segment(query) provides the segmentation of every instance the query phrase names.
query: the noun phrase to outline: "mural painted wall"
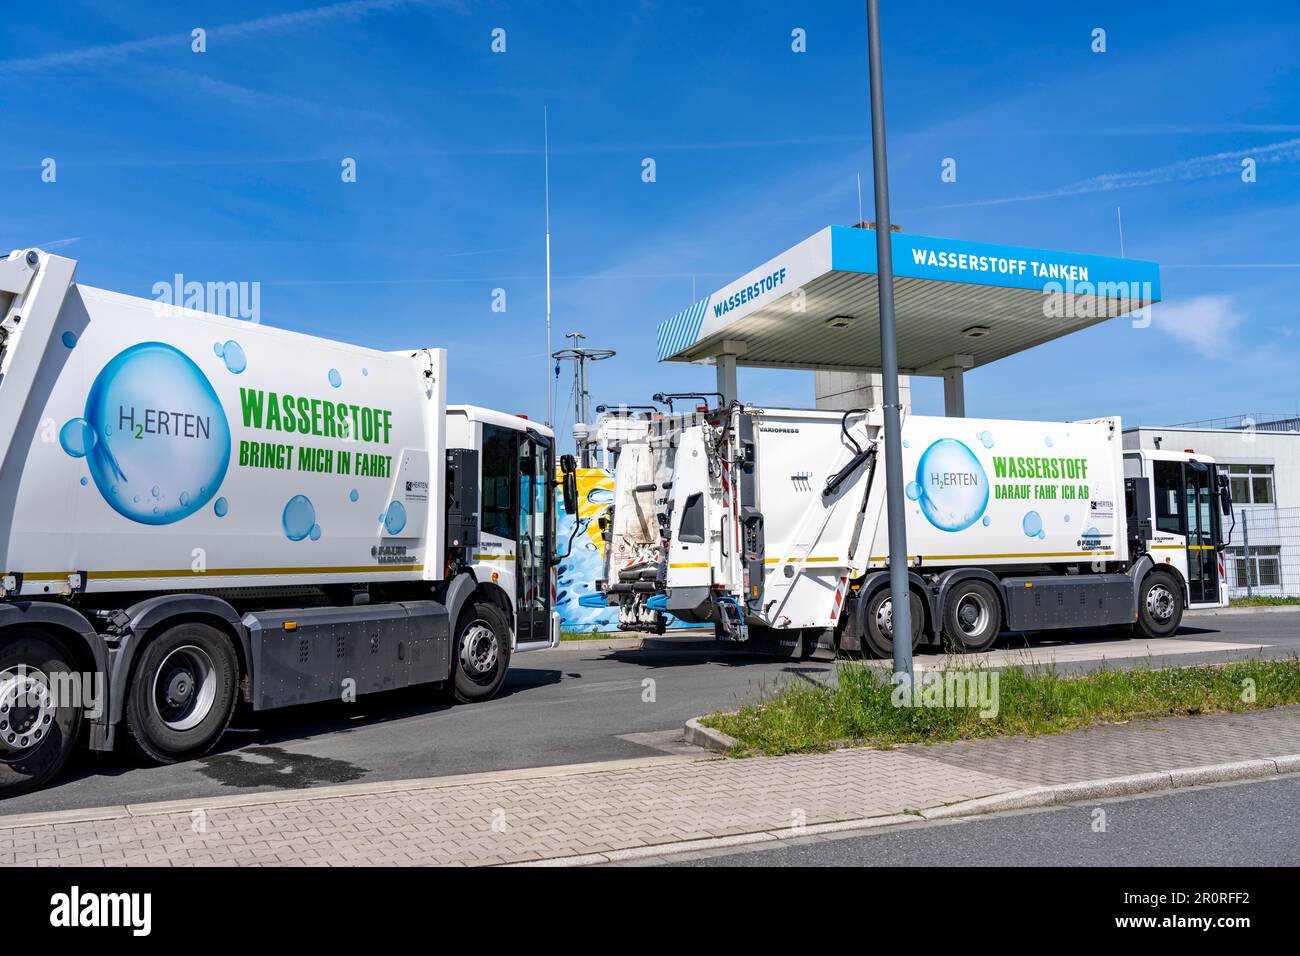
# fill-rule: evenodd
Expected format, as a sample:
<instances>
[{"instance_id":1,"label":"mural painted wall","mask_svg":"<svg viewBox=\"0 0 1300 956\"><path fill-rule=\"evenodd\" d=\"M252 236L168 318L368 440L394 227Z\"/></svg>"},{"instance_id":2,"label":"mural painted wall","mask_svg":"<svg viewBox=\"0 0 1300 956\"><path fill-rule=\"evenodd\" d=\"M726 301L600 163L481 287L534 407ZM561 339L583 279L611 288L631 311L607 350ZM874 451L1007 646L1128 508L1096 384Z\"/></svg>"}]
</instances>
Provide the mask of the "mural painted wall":
<instances>
[{"instance_id":1,"label":"mural painted wall","mask_svg":"<svg viewBox=\"0 0 1300 956\"><path fill-rule=\"evenodd\" d=\"M595 589L594 582L606 576L606 553L598 518L613 510L614 474L604 469L590 468L577 470L578 500L578 515L570 515L565 510L562 492L557 488L557 549L563 555L576 525L577 529L570 554L558 565L555 607L560 616L562 629L573 631L616 631L618 626L617 607L606 607L604 596ZM667 627L674 628L711 626L686 624L670 617ZM557 472L557 482L562 481L562 475Z\"/></svg>"}]
</instances>

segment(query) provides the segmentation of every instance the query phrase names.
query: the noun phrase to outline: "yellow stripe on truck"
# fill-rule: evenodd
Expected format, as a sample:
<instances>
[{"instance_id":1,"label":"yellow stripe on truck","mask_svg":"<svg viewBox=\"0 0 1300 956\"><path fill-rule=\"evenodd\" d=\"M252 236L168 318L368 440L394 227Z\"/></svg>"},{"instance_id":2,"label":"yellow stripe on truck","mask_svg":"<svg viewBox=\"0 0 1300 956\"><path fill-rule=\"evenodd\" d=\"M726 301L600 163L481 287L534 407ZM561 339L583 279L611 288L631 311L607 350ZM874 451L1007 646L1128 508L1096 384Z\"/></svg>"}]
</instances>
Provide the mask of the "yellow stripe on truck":
<instances>
[{"instance_id":1,"label":"yellow stripe on truck","mask_svg":"<svg viewBox=\"0 0 1300 956\"><path fill-rule=\"evenodd\" d=\"M200 572L192 569L87 571L88 577L102 579L150 579L200 577L217 577L247 575L346 574L406 572L420 570L421 565L405 564L401 565L337 567L295 567L208 569ZM24 581L64 580L76 571L59 572L34 572L21 574Z\"/></svg>"}]
</instances>

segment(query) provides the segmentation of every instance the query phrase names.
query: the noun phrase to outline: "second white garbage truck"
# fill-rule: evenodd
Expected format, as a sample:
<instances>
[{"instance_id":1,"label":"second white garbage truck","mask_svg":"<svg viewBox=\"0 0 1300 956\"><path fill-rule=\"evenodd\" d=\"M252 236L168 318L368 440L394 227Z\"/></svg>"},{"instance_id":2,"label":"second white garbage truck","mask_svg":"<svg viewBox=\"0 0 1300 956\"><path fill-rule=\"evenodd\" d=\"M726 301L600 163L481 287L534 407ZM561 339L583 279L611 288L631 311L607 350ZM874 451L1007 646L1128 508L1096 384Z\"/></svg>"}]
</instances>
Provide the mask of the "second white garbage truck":
<instances>
[{"instance_id":1,"label":"second white garbage truck","mask_svg":"<svg viewBox=\"0 0 1300 956\"><path fill-rule=\"evenodd\" d=\"M1064 423L907 416L902 430L913 640L969 651L987 650L1001 631L1124 625L1152 638L1174 633L1184 608L1224 605L1221 515L1230 513L1227 489L1210 458L1192 452L1122 450L1119 418ZM786 656L828 656L845 649L887 658L893 652L880 409L837 412L733 405L708 411L679 433L670 477L636 493L667 502L659 567L638 567L634 588L621 587L612 574L605 593L634 619L642 606L660 606L682 620L713 623L718 638Z\"/></svg>"},{"instance_id":2,"label":"second white garbage truck","mask_svg":"<svg viewBox=\"0 0 1300 956\"><path fill-rule=\"evenodd\" d=\"M551 430L510 414L446 403L447 354L434 348L381 352L88 287L76 282L74 260L26 249L0 259L0 797L41 785L57 772L82 736L94 750L108 750L124 736L156 761L177 761L202 754L219 740L238 700L260 710L422 684L444 687L461 702L495 696L514 652L556 645L560 630L554 610L555 465ZM572 460L566 463L565 495L573 497Z\"/></svg>"}]
</instances>

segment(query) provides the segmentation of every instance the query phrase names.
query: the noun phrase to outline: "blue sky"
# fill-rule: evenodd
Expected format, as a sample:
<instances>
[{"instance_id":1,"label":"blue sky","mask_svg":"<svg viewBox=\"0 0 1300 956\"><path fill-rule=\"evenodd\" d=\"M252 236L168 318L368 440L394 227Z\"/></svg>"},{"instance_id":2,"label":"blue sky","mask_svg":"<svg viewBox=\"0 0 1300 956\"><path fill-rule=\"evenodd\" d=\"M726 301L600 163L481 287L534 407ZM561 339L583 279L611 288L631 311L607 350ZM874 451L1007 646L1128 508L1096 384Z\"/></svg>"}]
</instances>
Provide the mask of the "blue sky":
<instances>
[{"instance_id":1,"label":"blue sky","mask_svg":"<svg viewBox=\"0 0 1300 956\"><path fill-rule=\"evenodd\" d=\"M542 108L550 113L554 333L578 329L619 356L591 370L595 402L643 402L653 391L713 387L712 368L655 363L654 327L668 316L826 225L857 220L856 173L870 178L864 3L529 3L349 2L318 6L300 2L39 4L0 24L0 245L41 245L79 260L80 281L142 296L178 271L188 279L260 282L263 322L385 349L434 344L451 350L450 397L545 418ZM1118 255L1117 205L1122 207L1127 254L1161 262L1164 298L1150 329L1117 320L969 373L966 404L971 415L1068 419L1113 414L1148 424L1300 408L1295 382L1300 349L1300 8L1293 0L1247 3L1006 3L884 4L893 219L911 233ZM811 373L740 371L741 396L761 403L812 404ZM940 383L924 379L913 390L917 412L941 412ZM558 426L570 424L568 368L556 388ZM1240 154L1257 159L1258 182L1241 182ZM958 160L957 183L939 180L944 157ZM192 28L207 29L207 53L191 52ZM340 181L342 158L357 160L357 182ZM57 160L57 182L41 182L43 158ZM655 158L657 182L641 181L642 158ZM806 30L807 53L791 51L793 28ZM507 312L492 312L492 289L505 288ZM1095 27L1106 29L1106 53L1090 51ZM506 30L506 53L492 53L492 29Z\"/></svg>"}]
</instances>

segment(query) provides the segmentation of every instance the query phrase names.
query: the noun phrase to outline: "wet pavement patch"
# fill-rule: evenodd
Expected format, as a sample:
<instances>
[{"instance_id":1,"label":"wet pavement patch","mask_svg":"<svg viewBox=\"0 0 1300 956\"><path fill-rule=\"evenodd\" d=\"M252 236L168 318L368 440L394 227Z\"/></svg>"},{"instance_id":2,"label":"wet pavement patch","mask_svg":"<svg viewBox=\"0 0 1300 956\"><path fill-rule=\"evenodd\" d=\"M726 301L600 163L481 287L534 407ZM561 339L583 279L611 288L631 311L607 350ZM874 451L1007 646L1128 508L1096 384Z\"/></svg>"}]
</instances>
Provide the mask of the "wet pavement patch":
<instances>
[{"instance_id":1,"label":"wet pavement patch","mask_svg":"<svg viewBox=\"0 0 1300 956\"><path fill-rule=\"evenodd\" d=\"M275 746L254 746L233 752L214 755L200 760L199 772L225 787L295 789L316 785L345 783L357 780L370 771L342 760L290 752Z\"/></svg>"}]
</instances>

